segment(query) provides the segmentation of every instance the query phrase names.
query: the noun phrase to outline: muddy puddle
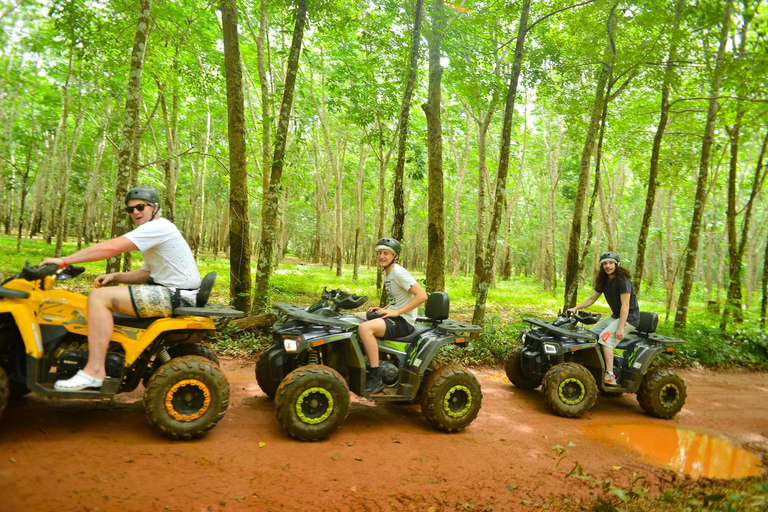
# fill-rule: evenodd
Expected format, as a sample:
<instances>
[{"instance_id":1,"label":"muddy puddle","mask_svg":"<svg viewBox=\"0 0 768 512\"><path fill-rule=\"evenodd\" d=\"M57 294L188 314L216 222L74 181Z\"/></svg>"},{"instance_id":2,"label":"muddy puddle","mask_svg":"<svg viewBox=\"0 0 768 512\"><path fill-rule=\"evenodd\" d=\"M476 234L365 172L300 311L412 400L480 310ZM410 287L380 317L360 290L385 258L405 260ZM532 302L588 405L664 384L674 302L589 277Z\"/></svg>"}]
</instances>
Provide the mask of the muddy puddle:
<instances>
[{"instance_id":1,"label":"muddy puddle","mask_svg":"<svg viewBox=\"0 0 768 512\"><path fill-rule=\"evenodd\" d=\"M658 425L613 423L592 425L584 429L589 435L609 443L638 453L644 462L663 467L697 478L701 477L727 479L742 478L761 475L766 471L760 458L745 450L735 446L724 439L703 434L690 430Z\"/></svg>"}]
</instances>

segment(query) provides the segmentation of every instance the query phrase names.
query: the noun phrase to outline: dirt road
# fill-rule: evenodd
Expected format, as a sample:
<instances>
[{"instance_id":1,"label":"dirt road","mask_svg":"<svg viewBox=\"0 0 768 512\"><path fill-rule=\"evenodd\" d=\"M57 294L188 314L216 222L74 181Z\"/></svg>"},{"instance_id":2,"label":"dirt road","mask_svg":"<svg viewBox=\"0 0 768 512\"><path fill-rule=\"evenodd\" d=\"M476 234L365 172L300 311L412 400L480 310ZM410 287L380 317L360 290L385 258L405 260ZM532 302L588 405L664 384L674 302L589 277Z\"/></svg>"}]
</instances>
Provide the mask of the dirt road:
<instances>
[{"instance_id":1,"label":"dirt road","mask_svg":"<svg viewBox=\"0 0 768 512\"><path fill-rule=\"evenodd\" d=\"M0 421L0 509L6 512L19 511L119 510L124 511L365 510L531 510L545 507L551 496L567 496L572 502L595 499L602 491L590 488L590 479L609 479L616 487L629 488L634 473L653 494L686 476L649 464L635 452L613 445L594 434L600 427L631 424L636 428L671 426L723 438L760 456L768 451L768 373L692 371L680 372L688 387L687 405L675 419L666 422L643 414L634 397L601 398L586 416L578 420L559 418L547 409L540 392L516 390L503 376L503 371L476 370L484 392L482 409L474 424L459 434L443 434L428 427L417 405L377 405L355 398L345 423L331 438L314 444L295 441L283 434L274 416L272 401L261 392L254 379L252 361L229 359L221 362L231 385L231 404L224 419L205 438L190 442L171 442L155 434L146 421L141 400L143 388L110 402L65 401L31 396L10 404ZM587 478L566 477L578 463Z\"/></svg>"}]
</instances>

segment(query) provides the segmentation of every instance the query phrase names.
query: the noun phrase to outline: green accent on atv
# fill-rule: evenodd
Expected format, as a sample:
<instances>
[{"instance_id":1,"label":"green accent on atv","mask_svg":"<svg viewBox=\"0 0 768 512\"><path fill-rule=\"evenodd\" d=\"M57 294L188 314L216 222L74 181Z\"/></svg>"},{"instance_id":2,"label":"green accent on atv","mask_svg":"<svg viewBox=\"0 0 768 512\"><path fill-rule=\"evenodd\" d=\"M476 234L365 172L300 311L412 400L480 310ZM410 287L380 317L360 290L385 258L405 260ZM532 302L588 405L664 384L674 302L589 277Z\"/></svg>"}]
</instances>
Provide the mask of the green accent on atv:
<instances>
[{"instance_id":1,"label":"green accent on atv","mask_svg":"<svg viewBox=\"0 0 768 512\"><path fill-rule=\"evenodd\" d=\"M472 408L472 393L465 385L456 385L447 392L443 400L443 408L447 416L454 418L459 418L465 415Z\"/></svg>"},{"instance_id":2,"label":"green accent on atv","mask_svg":"<svg viewBox=\"0 0 768 512\"><path fill-rule=\"evenodd\" d=\"M407 347L407 343L391 341L387 340L382 340L379 344L388 348L402 352L405 352Z\"/></svg>"},{"instance_id":3,"label":"green accent on atv","mask_svg":"<svg viewBox=\"0 0 768 512\"><path fill-rule=\"evenodd\" d=\"M669 383L662 387L659 393L659 404L666 409L670 409L674 408L679 400L680 396L680 391L674 383Z\"/></svg>"},{"instance_id":4,"label":"green accent on atv","mask_svg":"<svg viewBox=\"0 0 768 512\"><path fill-rule=\"evenodd\" d=\"M318 424L326 420L332 414L334 407L334 400L332 394L324 388L318 387L314 387L306 390L298 397L295 407L298 418L303 422L309 424Z\"/></svg>"},{"instance_id":5,"label":"green accent on atv","mask_svg":"<svg viewBox=\"0 0 768 512\"><path fill-rule=\"evenodd\" d=\"M624 354L625 350L623 349L615 349L614 347L613 351L616 356L620 357L624 357Z\"/></svg>"},{"instance_id":6,"label":"green accent on atv","mask_svg":"<svg viewBox=\"0 0 768 512\"><path fill-rule=\"evenodd\" d=\"M630 367L631 368L638 353L638 348L640 347L635 346L633 350L628 359L628 367Z\"/></svg>"},{"instance_id":7,"label":"green accent on atv","mask_svg":"<svg viewBox=\"0 0 768 512\"><path fill-rule=\"evenodd\" d=\"M580 403L585 398L586 392L584 385L579 379L573 378L569 378L562 381L558 387L558 395L562 402L569 405L574 405Z\"/></svg>"}]
</instances>

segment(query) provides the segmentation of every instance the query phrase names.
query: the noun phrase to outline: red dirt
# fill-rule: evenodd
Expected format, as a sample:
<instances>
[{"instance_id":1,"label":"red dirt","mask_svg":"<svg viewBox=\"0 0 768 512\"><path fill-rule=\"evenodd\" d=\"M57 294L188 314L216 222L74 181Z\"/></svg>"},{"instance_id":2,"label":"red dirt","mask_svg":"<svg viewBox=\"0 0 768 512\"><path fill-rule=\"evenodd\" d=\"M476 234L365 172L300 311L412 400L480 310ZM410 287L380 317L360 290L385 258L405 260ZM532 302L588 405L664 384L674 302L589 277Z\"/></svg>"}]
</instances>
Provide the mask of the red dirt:
<instances>
[{"instance_id":1,"label":"red dirt","mask_svg":"<svg viewBox=\"0 0 768 512\"><path fill-rule=\"evenodd\" d=\"M655 493L686 478L643 463L637 455L586 435L584 427L613 422L669 425L723 437L758 454L768 448L768 373L680 371L688 387L687 406L671 421L660 420L644 415L633 395L616 398L599 397L593 409L579 420L556 417L546 406L540 392L515 389L498 370L476 370L484 392L483 406L477 419L461 434L445 434L428 427L417 405L378 405L354 397L348 418L335 434L320 443L295 442L281 431L274 414L273 404L256 385L253 361L227 358L222 364L231 386L231 405L222 421L204 439L188 442L172 442L155 434L146 421L141 400L144 388L110 401L70 401L29 396L8 406L0 422L0 508L4 511L119 510L166 511L327 510L532 510L546 507L548 496L565 497L573 503L597 498L602 491L590 488L588 481L565 477L577 462L594 478L607 479L619 487L629 487L634 472L645 477L639 484ZM562 461L557 453L556 444L567 448Z\"/></svg>"}]
</instances>

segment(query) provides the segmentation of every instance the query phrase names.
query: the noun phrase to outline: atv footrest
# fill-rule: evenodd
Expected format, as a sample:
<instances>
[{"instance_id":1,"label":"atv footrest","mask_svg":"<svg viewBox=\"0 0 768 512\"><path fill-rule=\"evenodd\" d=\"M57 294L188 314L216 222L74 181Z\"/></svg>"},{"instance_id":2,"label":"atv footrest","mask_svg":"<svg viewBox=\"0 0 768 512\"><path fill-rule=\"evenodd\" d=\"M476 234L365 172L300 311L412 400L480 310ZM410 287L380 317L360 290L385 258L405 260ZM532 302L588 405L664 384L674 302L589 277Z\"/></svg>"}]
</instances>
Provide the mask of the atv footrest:
<instances>
[{"instance_id":1,"label":"atv footrest","mask_svg":"<svg viewBox=\"0 0 768 512\"><path fill-rule=\"evenodd\" d=\"M112 398L118 391L121 381L120 379L112 379L106 378L100 389L90 388L78 391L61 391L54 389L54 382L47 382L39 384L35 384L33 391L42 396L53 397L92 399L97 399Z\"/></svg>"}]
</instances>

